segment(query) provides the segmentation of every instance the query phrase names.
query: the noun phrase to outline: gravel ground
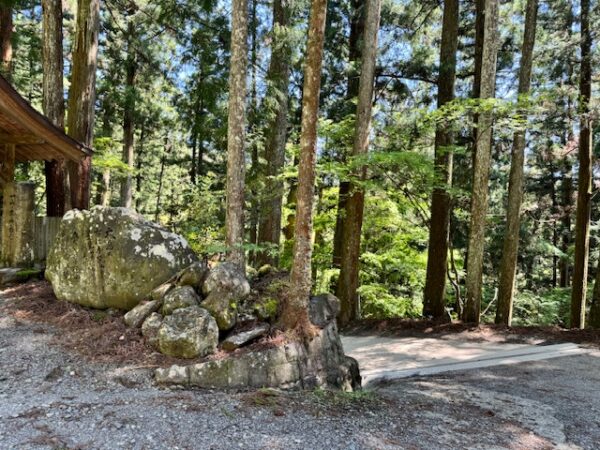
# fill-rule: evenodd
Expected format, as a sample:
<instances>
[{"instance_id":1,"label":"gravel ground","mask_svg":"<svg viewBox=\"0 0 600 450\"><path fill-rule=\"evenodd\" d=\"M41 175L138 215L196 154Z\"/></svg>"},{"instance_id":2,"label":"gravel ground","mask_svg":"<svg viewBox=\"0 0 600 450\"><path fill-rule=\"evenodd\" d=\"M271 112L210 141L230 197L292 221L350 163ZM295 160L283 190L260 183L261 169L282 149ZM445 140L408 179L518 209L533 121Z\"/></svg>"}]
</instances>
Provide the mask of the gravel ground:
<instances>
[{"instance_id":1,"label":"gravel ground","mask_svg":"<svg viewBox=\"0 0 600 450\"><path fill-rule=\"evenodd\" d=\"M270 391L224 393L204 390L165 389L153 385L150 369L145 367L86 362L81 356L55 344L52 338L60 330L46 325L5 316L0 318L0 449L7 449L290 449L551 449L597 449L600 445L600 355L594 354L417 379L408 379L378 386L375 390L351 395L310 392L283 393Z\"/></svg>"}]
</instances>

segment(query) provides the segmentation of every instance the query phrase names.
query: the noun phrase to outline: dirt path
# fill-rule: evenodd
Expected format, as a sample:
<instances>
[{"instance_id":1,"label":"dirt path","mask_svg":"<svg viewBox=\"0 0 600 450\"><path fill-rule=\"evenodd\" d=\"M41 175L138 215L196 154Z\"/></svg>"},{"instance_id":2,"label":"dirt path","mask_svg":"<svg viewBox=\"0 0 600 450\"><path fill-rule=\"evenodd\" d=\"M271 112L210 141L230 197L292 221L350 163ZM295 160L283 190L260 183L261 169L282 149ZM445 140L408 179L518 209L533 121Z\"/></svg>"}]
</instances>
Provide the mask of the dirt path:
<instances>
[{"instance_id":1,"label":"dirt path","mask_svg":"<svg viewBox=\"0 0 600 450\"><path fill-rule=\"evenodd\" d=\"M597 449L600 436L600 358L597 354L581 355L536 362L394 381L362 393L350 395L324 393L319 391L284 393L270 391L225 393L203 390L164 389L153 385L149 369L131 364L87 363L79 354L56 344L57 328L4 315L0 317L0 449L328 449L576 449Z\"/></svg>"}]
</instances>

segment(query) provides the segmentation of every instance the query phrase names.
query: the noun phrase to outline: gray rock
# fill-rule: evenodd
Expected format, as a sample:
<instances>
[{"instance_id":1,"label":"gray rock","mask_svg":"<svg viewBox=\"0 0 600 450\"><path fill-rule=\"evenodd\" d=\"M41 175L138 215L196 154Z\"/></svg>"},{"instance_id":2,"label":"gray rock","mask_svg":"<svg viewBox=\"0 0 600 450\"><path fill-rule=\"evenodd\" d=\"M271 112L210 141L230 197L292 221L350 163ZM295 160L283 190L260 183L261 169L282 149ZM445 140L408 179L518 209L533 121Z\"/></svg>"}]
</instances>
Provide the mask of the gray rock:
<instances>
[{"instance_id":1,"label":"gray rock","mask_svg":"<svg viewBox=\"0 0 600 450\"><path fill-rule=\"evenodd\" d=\"M131 309L148 296L152 291L186 267L198 260L184 238L146 220L140 215L131 210L123 208L95 207L88 211L71 210L64 217L47 259L46 277L52 285L56 296L60 299L90 307L104 309L111 307L127 310Z\"/></svg>"},{"instance_id":2,"label":"gray rock","mask_svg":"<svg viewBox=\"0 0 600 450\"><path fill-rule=\"evenodd\" d=\"M219 330L226 331L234 327L237 321L238 309L238 302L236 297L229 291L219 289L211 291L201 305L204 308L214 317L219 328Z\"/></svg>"},{"instance_id":3,"label":"gray rock","mask_svg":"<svg viewBox=\"0 0 600 450\"><path fill-rule=\"evenodd\" d=\"M142 334L148 341L154 347L158 348L158 332L162 324L163 318L159 313L153 312L143 323L141 328Z\"/></svg>"},{"instance_id":4,"label":"gray rock","mask_svg":"<svg viewBox=\"0 0 600 450\"><path fill-rule=\"evenodd\" d=\"M183 270L178 273L175 280L175 284L178 286L191 286L199 292L201 292L204 283L209 274L210 271L206 262L204 261L198 261L183 269Z\"/></svg>"},{"instance_id":5,"label":"gray rock","mask_svg":"<svg viewBox=\"0 0 600 450\"><path fill-rule=\"evenodd\" d=\"M193 358L210 354L216 350L218 343L218 335L219 331L216 323L212 316L204 309L197 306L192 306L186 308L176 309L171 315L164 318L163 322L158 331L158 342L159 350L163 353L170 356L185 358Z\"/></svg>"},{"instance_id":6,"label":"gray rock","mask_svg":"<svg viewBox=\"0 0 600 450\"><path fill-rule=\"evenodd\" d=\"M4 268L0 269L0 286L6 285L14 282L18 280L18 276L17 274L23 269L17 268Z\"/></svg>"},{"instance_id":7,"label":"gray rock","mask_svg":"<svg viewBox=\"0 0 600 450\"><path fill-rule=\"evenodd\" d=\"M340 302L338 298L331 294L323 294L317 296L311 297L309 304L309 316L312 323L321 328L325 328L330 323L335 320L340 310Z\"/></svg>"},{"instance_id":8,"label":"gray rock","mask_svg":"<svg viewBox=\"0 0 600 450\"><path fill-rule=\"evenodd\" d=\"M207 296L212 292L217 290L230 292L232 296L238 300L241 300L247 296L250 292L250 286L243 272L237 268L234 264L228 262L224 262L211 270L203 284L202 291Z\"/></svg>"},{"instance_id":9,"label":"gray rock","mask_svg":"<svg viewBox=\"0 0 600 450\"><path fill-rule=\"evenodd\" d=\"M199 304L201 300L200 298L191 286L180 286L182 287L177 287L171 290L164 296L161 311L164 317L171 314L177 309L200 305Z\"/></svg>"},{"instance_id":10,"label":"gray rock","mask_svg":"<svg viewBox=\"0 0 600 450\"><path fill-rule=\"evenodd\" d=\"M269 324L261 323L250 329L249 330L230 335L222 342L221 346L224 350L228 351L232 351L249 343L267 334L270 328Z\"/></svg>"},{"instance_id":11,"label":"gray rock","mask_svg":"<svg viewBox=\"0 0 600 450\"><path fill-rule=\"evenodd\" d=\"M124 322L130 327L136 328L140 327L150 314L157 311L161 307L161 302L158 300L152 300L154 301L145 302L138 305L124 315Z\"/></svg>"},{"instance_id":12,"label":"gray rock","mask_svg":"<svg viewBox=\"0 0 600 450\"><path fill-rule=\"evenodd\" d=\"M162 300L167 293L172 289L176 286L175 285L171 283L167 282L167 283L162 284L156 288L151 292L150 297L153 300Z\"/></svg>"}]
</instances>

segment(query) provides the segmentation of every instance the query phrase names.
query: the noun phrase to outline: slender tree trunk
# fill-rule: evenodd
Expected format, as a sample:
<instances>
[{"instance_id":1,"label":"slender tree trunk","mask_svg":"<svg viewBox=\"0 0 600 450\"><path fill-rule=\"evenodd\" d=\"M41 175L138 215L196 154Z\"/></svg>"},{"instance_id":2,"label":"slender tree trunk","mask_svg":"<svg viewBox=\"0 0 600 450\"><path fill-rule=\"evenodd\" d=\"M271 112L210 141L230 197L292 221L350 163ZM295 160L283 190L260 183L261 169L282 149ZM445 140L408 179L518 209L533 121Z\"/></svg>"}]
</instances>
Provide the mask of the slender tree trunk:
<instances>
[{"instance_id":1,"label":"slender tree trunk","mask_svg":"<svg viewBox=\"0 0 600 450\"><path fill-rule=\"evenodd\" d=\"M361 62L363 46L362 43L365 26L365 13L364 8L365 2L362 0L351 0L351 5L352 17L350 23L349 48L349 62L351 66L347 81L347 92L346 94L348 107L352 105L352 101L358 96L359 90L359 72L356 66ZM336 225L334 233L333 266L338 268L341 267L341 262L343 247L343 229L346 212L346 205L347 199L350 193L350 182L345 180L340 180L338 199L338 206L336 220ZM342 163L346 160L346 155L343 154L339 156Z\"/></svg>"},{"instance_id":2,"label":"slender tree trunk","mask_svg":"<svg viewBox=\"0 0 600 450\"><path fill-rule=\"evenodd\" d=\"M167 155L170 153L172 146L169 141L168 136L164 141L164 149L163 153L161 157L161 164L159 174L157 195L156 196L155 218L155 222L159 222L161 203L163 188L164 172L166 163Z\"/></svg>"},{"instance_id":3,"label":"slender tree trunk","mask_svg":"<svg viewBox=\"0 0 600 450\"><path fill-rule=\"evenodd\" d=\"M350 194L346 202L346 211L343 227L343 242L340 274L336 289L336 294L342 304L338 320L340 327L359 317L359 304L357 291L359 284L359 266L361 235L364 209L364 190L358 185L351 183ZM361 60L361 70L352 157L356 157L367 154L369 146L369 138L371 127L374 81L377 52L377 39L380 18L381 0L367 0L365 5L366 13L364 36L364 44ZM362 166L355 175L362 180L366 179L366 167Z\"/></svg>"},{"instance_id":4,"label":"slender tree trunk","mask_svg":"<svg viewBox=\"0 0 600 450\"><path fill-rule=\"evenodd\" d=\"M13 25L13 20L12 16L13 12L12 7L3 5L0 8L0 55L2 60L0 70L1 74L10 82L12 81L12 61L13 49L12 45Z\"/></svg>"},{"instance_id":5,"label":"slender tree trunk","mask_svg":"<svg viewBox=\"0 0 600 450\"><path fill-rule=\"evenodd\" d=\"M453 157L453 136L449 129L450 125L442 125L437 126L435 142L435 167L436 177L441 186L435 188L432 194L430 229L426 280L424 292L424 299L423 316L432 316L438 319L444 317L445 306L446 275L448 268L449 226L450 222L451 200L449 189L452 185ZM438 81L438 109L453 100L456 69L456 55L458 42L459 0L445 0L442 31L442 39L440 53L440 65Z\"/></svg>"},{"instance_id":6,"label":"slender tree trunk","mask_svg":"<svg viewBox=\"0 0 600 450\"><path fill-rule=\"evenodd\" d=\"M514 134L511 158L511 165L509 181L507 215L500 269L500 274L498 296L498 303L495 320L497 324L511 325L513 305L513 297L518 254L521 208L523 193L526 130L519 130ZM524 37L520 67L518 92L520 96L526 96L529 92L530 87L537 18L538 0L527 0ZM527 109L521 112L527 116Z\"/></svg>"},{"instance_id":7,"label":"slender tree trunk","mask_svg":"<svg viewBox=\"0 0 600 450\"><path fill-rule=\"evenodd\" d=\"M281 236L282 205L284 185L280 178L285 162L285 149L287 138L288 91L290 71L289 67L291 55L289 43L288 29L289 23L289 7L286 0L273 0L273 30L272 53L267 78L272 90L272 94L277 100L276 109L267 124L265 131L265 160L267 161L266 172L265 191L261 209L261 217L259 226L258 243L262 245L269 244L278 248ZM279 258L268 251L263 251L258 254L257 264L262 265L267 264L276 265Z\"/></svg>"},{"instance_id":8,"label":"slender tree trunk","mask_svg":"<svg viewBox=\"0 0 600 450\"><path fill-rule=\"evenodd\" d=\"M126 67L125 98L123 117L123 162L127 164L129 171L121 183L120 202L121 206L128 208L132 208L133 192L133 180L134 158L135 115L136 87L135 83L137 66L136 61L135 49L131 41L135 32L135 25L129 16L128 33L129 37Z\"/></svg>"},{"instance_id":9,"label":"slender tree trunk","mask_svg":"<svg viewBox=\"0 0 600 450\"><path fill-rule=\"evenodd\" d=\"M231 57L229 83L229 93L227 167L226 243L228 250L228 260L235 264L241 269L245 271L245 256L243 247L244 233L244 205L245 165L244 150L246 130L245 109L246 94L247 50L247 31L248 13L246 0L233 0L231 42Z\"/></svg>"},{"instance_id":10,"label":"slender tree trunk","mask_svg":"<svg viewBox=\"0 0 600 450\"><path fill-rule=\"evenodd\" d=\"M589 20L590 6L590 0L581 0L581 58L580 81L580 108L579 168L575 238L575 250L571 297L571 328L578 328L583 329L585 325L586 305L586 294L588 270L590 218L591 210L592 180L592 125L590 115L590 104L592 86L591 67L591 56L592 38Z\"/></svg>"},{"instance_id":11,"label":"slender tree trunk","mask_svg":"<svg viewBox=\"0 0 600 450\"><path fill-rule=\"evenodd\" d=\"M62 129L64 125L64 100L63 77L63 42L62 25L63 13L61 0L42 0L42 10L43 16L42 21L43 37L42 41L43 77L43 110L45 115L53 124ZM45 161L45 172L47 209L47 217L62 217L65 212L65 179L66 165L64 160Z\"/></svg>"},{"instance_id":12,"label":"slender tree trunk","mask_svg":"<svg viewBox=\"0 0 600 450\"><path fill-rule=\"evenodd\" d=\"M143 180L142 169L144 163L143 158L145 154L144 148L146 139L147 127L144 121L142 121L141 126L139 142L138 147L138 153L135 164L136 171L135 182L135 190L138 194L142 192L142 184ZM141 195L136 195L135 204L135 209L140 212L142 208L142 199Z\"/></svg>"},{"instance_id":13,"label":"slender tree trunk","mask_svg":"<svg viewBox=\"0 0 600 450\"><path fill-rule=\"evenodd\" d=\"M313 216L312 212L314 200L318 113L324 38L327 6L327 0L312 0L307 44L304 79L300 147L300 155L296 212L295 237L291 275L291 284L287 299L284 303L281 319L283 326L287 329L298 329L301 335L311 327L308 317L308 305L312 284L311 269Z\"/></svg>"},{"instance_id":14,"label":"slender tree trunk","mask_svg":"<svg viewBox=\"0 0 600 450\"><path fill-rule=\"evenodd\" d=\"M250 207L248 242L255 246L258 242L258 233L260 209L260 199L263 193L259 193L258 184L258 179L260 171L259 150L258 143L255 134L258 127L257 118L258 105L257 84L257 29L258 25L257 18L257 0L251 0L250 13L250 23L249 27L250 39L250 101L248 119L248 127L249 131L252 136L250 152L251 156L251 163L250 172L253 179L251 194L249 199ZM253 250L249 252L249 264L253 265L256 261L257 253Z\"/></svg>"},{"instance_id":15,"label":"slender tree trunk","mask_svg":"<svg viewBox=\"0 0 600 450\"><path fill-rule=\"evenodd\" d=\"M71 83L69 94L67 124L68 134L77 141L91 147L93 139L95 90L95 79L97 60L99 17L99 0L78 0L77 17L72 64ZM68 163L71 194L71 207L79 209L85 209L89 208L90 192L91 156L88 156L78 163Z\"/></svg>"},{"instance_id":16,"label":"slender tree trunk","mask_svg":"<svg viewBox=\"0 0 600 450\"><path fill-rule=\"evenodd\" d=\"M470 228L468 248L468 263L466 281L466 301L463 320L474 323L479 323L480 319L485 233L485 225L488 205L489 171L491 159L492 131L493 118L491 111L479 114L477 122L477 151L474 163ZM480 98L484 100L494 98L497 52L498 0L485 0L484 38L482 58Z\"/></svg>"}]
</instances>

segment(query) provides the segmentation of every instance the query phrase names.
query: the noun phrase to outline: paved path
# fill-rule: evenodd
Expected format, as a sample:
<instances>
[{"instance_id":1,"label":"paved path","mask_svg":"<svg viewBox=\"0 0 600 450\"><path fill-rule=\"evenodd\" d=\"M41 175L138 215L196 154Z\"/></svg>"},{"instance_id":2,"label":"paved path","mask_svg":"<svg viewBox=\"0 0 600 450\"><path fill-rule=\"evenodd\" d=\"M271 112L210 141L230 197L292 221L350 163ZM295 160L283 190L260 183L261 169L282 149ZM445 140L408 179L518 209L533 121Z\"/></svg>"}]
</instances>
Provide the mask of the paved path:
<instances>
[{"instance_id":1,"label":"paved path","mask_svg":"<svg viewBox=\"0 0 600 450\"><path fill-rule=\"evenodd\" d=\"M508 343L471 341L454 339L411 337L396 338L372 336L343 336L342 340L346 353L358 360L364 385L383 380L429 375L458 370L475 369L500 365L542 360L585 353L589 351L571 343L552 345L537 345Z\"/></svg>"}]
</instances>

